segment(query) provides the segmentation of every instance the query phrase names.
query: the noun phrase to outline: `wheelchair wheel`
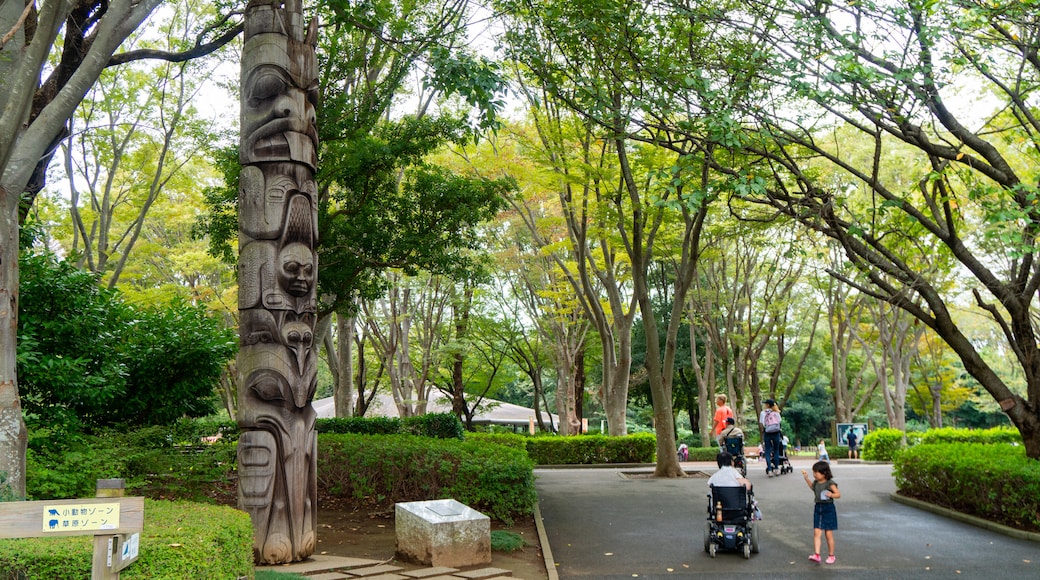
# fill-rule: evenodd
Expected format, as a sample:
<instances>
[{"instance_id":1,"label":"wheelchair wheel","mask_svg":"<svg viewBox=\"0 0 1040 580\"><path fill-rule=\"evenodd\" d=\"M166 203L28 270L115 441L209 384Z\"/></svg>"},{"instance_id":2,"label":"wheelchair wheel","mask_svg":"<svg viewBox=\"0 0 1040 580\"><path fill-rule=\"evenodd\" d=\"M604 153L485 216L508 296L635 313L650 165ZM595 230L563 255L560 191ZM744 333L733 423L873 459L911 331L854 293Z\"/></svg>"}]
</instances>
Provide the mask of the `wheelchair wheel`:
<instances>
[{"instance_id":1,"label":"wheelchair wheel","mask_svg":"<svg viewBox=\"0 0 1040 580\"><path fill-rule=\"evenodd\" d=\"M713 543L709 543L709 555L711 558L715 558L717 554L717 544Z\"/></svg>"},{"instance_id":2,"label":"wheelchair wheel","mask_svg":"<svg viewBox=\"0 0 1040 580\"><path fill-rule=\"evenodd\" d=\"M750 549L752 553L757 554L759 553L759 537L756 523L753 522L749 524L750 545Z\"/></svg>"},{"instance_id":3,"label":"wheelchair wheel","mask_svg":"<svg viewBox=\"0 0 1040 580\"><path fill-rule=\"evenodd\" d=\"M743 546L743 554L745 558L746 559L750 559L751 552L751 548L749 543L745 543Z\"/></svg>"},{"instance_id":4,"label":"wheelchair wheel","mask_svg":"<svg viewBox=\"0 0 1040 580\"><path fill-rule=\"evenodd\" d=\"M703 536L704 544L704 552L709 553L709 547L711 543L710 532L710 524L706 523Z\"/></svg>"}]
</instances>

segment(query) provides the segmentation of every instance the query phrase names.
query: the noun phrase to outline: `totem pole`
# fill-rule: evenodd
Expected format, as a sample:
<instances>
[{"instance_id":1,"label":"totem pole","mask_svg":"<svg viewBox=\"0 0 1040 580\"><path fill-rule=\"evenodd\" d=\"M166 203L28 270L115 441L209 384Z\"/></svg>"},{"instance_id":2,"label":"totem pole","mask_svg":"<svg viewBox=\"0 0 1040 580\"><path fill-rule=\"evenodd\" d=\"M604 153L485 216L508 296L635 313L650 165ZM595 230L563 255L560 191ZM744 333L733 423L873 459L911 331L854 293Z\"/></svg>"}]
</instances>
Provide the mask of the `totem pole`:
<instances>
[{"instance_id":1,"label":"totem pole","mask_svg":"<svg viewBox=\"0 0 1040 580\"><path fill-rule=\"evenodd\" d=\"M314 553L316 542L316 456L315 413L311 405L316 383L316 356L313 341L316 305L317 239L316 183L317 139L315 108L317 93L316 20L304 27L301 0L250 0L245 11L241 79L241 113L239 209L239 276L240 350L238 357L239 439L238 443L239 506L250 514L254 528L254 556L257 563L277 564L302 560Z\"/></svg>"}]
</instances>

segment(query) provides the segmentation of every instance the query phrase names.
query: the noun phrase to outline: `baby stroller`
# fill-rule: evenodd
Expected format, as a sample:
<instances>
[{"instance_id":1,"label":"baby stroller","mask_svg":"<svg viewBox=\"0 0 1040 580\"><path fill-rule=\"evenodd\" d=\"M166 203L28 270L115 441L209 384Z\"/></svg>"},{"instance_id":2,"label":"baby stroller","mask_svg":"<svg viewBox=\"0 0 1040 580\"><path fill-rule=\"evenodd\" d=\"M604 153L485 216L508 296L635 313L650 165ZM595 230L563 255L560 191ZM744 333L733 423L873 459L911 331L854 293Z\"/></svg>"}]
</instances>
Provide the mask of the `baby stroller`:
<instances>
[{"instance_id":1,"label":"baby stroller","mask_svg":"<svg viewBox=\"0 0 1040 580\"><path fill-rule=\"evenodd\" d=\"M708 517L704 534L704 550L714 559L719 549L742 551L745 558L750 558L751 553L759 553L759 547L754 518L753 493L742 486L734 487L718 487L712 486L709 494Z\"/></svg>"},{"instance_id":2,"label":"baby stroller","mask_svg":"<svg viewBox=\"0 0 1040 580\"><path fill-rule=\"evenodd\" d=\"M726 450L733 458L733 467L739 471L743 477L747 477L747 462L744 456L744 442L742 437L727 437L724 442Z\"/></svg>"},{"instance_id":3,"label":"baby stroller","mask_svg":"<svg viewBox=\"0 0 1040 580\"><path fill-rule=\"evenodd\" d=\"M789 459L788 459L786 451L787 447L786 445L781 444L779 450L778 464L779 468L779 474L787 474L793 472L793 467Z\"/></svg>"}]
</instances>

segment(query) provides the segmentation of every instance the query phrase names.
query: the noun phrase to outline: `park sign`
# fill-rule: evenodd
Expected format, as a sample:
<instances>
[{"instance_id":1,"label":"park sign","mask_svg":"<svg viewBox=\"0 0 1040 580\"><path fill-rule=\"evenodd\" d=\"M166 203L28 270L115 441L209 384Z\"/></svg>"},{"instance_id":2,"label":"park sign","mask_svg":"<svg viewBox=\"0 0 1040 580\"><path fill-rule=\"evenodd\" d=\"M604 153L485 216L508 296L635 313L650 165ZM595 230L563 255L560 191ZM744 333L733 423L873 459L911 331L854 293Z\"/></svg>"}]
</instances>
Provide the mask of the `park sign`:
<instances>
[{"instance_id":1,"label":"park sign","mask_svg":"<svg viewBox=\"0 0 1040 580\"><path fill-rule=\"evenodd\" d=\"M99 497L80 499L8 502L0 502L0 538L52 537L82 535L93 535L95 539L92 573L92 579L119 578L118 572L136 560L139 552L140 534L143 528L144 497Z\"/></svg>"},{"instance_id":2,"label":"park sign","mask_svg":"<svg viewBox=\"0 0 1040 580\"><path fill-rule=\"evenodd\" d=\"M0 538L52 537L59 536L115 534L140 532L143 527L143 497L127 497L123 498L96 498L61 500L6 502L0 504Z\"/></svg>"}]
</instances>

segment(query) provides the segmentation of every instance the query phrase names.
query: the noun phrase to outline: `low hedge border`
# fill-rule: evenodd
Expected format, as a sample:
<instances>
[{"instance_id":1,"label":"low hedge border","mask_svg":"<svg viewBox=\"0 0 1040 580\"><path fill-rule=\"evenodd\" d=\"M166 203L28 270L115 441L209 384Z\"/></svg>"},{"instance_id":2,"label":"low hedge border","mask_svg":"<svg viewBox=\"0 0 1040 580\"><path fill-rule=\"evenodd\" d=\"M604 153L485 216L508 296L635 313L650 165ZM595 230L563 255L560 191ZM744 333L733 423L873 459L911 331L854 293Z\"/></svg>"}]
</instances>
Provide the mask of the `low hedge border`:
<instances>
[{"instance_id":1,"label":"low hedge border","mask_svg":"<svg viewBox=\"0 0 1040 580\"><path fill-rule=\"evenodd\" d=\"M514 518L532 514L536 499L532 462L523 451L492 443L402 435L323 434L318 437L318 477L319 495L333 497L348 497L388 509L396 502L452 498L507 524L513 524Z\"/></svg>"},{"instance_id":2,"label":"low hedge border","mask_svg":"<svg viewBox=\"0 0 1040 580\"><path fill-rule=\"evenodd\" d=\"M536 465L570 465L654 463L656 451L656 436L649 433L634 434L626 436L586 435L564 436L550 435L534 436L506 433L466 433L466 440L486 442L523 450Z\"/></svg>"},{"instance_id":3,"label":"low hedge border","mask_svg":"<svg viewBox=\"0 0 1040 580\"><path fill-rule=\"evenodd\" d=\"M1021 530L1040 533L1040 462L1027 459L1023 446L1007 444L945 443L941 444L920 444L896 454L893 467L897 490L899 494Z\"/></svg>"},{"instance_id":4,"label":"low hedge border","mask_svg":"<svg viewBox=\"0 0 1040 580\"><path fill-rule=\"evenodd\" d=\"M233 508L184 502L171 502L145 499L144 528L140 538L140 558L120 573L122 579L180 580L186 578L221 580L252 577L254 568L252 547L253 528L248 514ZM90 578L94 538L88 535L53 538L0 539L0 579L25 578Z\"/></svg>"}]
</instances>

